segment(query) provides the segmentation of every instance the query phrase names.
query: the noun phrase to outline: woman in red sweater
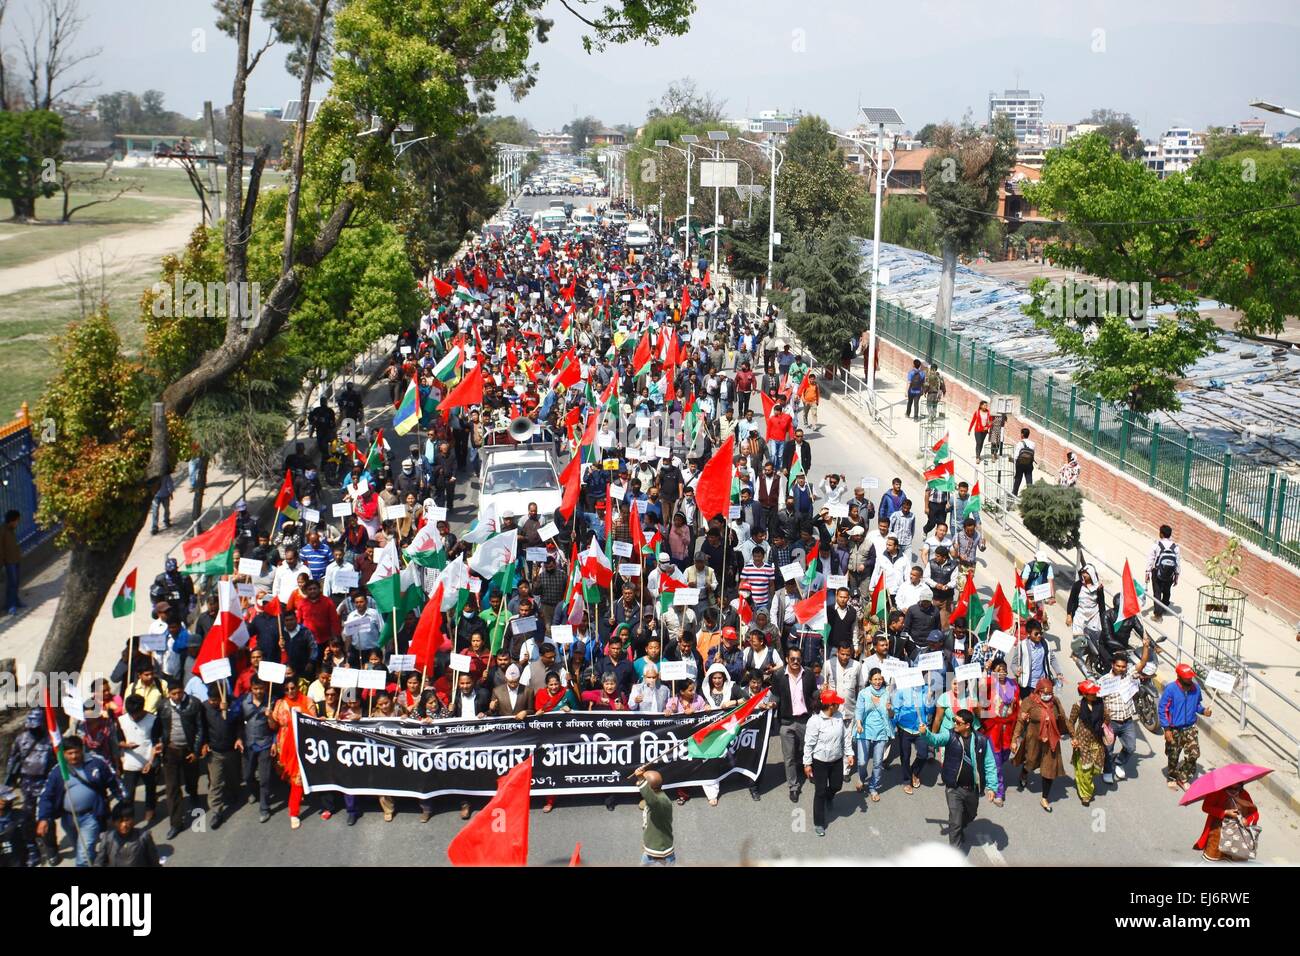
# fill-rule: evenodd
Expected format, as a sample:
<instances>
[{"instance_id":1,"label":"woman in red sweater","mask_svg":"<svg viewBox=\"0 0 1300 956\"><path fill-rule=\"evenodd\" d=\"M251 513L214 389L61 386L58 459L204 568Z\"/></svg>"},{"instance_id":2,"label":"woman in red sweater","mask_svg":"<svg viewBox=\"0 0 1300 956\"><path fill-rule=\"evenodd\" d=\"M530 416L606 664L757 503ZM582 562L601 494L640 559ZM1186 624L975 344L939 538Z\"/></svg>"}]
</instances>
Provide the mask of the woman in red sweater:
<instances>
[{"instance_id":1,"label":"woman in red sweater","mask_svg":"<svg viewBox=\"0 0 1300 956\"><path fill-rule=\"evenodd\" d=\"M977 460L982 459L982 451L991 423L991 414L988 402L982 400L973 415L968 428L968 435L973 430L975 434Z\"/></svg>"}]
</instances>

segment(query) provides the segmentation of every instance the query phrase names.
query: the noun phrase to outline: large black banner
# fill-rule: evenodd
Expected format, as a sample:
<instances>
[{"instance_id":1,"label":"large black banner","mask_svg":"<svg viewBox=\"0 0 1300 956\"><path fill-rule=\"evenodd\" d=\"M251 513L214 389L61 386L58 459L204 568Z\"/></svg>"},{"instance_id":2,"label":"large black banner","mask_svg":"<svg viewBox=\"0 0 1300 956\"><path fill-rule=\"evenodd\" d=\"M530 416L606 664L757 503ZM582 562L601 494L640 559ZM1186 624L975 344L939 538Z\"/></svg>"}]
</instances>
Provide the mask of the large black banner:
<instances>
[{"instance_id":1,"label":"large black banner","mask_svg":"<svg viewBox=\"0 0 1300 956\"><path fill-rule=\"evenodd\" d=\"M719 718L720 712L669 716L614 712L544 714L521 721L510 717L475 720L446 720L424 723L394 718L336 722L295 713L296 746L306 792L330 790L359 795L430 797L443 794L494 795L498 777L532 754L534 794L604 794L634 792L637 786L629 777L635 768L652 761L668 786L691 786L717 782L735 773L755 781L764 764L771 723L771 710L751 712L722 756L711 759L691 759L686 744L695 730Z\"/></svg>"}]
</instances>

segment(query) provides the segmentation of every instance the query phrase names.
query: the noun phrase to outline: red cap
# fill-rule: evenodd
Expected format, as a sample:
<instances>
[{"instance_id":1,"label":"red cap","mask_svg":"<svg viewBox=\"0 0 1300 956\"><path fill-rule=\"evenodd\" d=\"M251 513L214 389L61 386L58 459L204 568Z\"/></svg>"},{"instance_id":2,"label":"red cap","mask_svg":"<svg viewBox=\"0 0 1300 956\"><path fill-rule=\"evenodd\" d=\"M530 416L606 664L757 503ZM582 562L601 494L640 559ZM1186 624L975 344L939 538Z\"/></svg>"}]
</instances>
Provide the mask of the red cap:
<instances>
[{"instance_id":1,"label":"red cap","mask_svg":"<svg viewBox=\"0 0 1300 956\"><path fill-rule=\"evenodd\" d=\"M1101 689L1099 685L1090 680L1084 680L1078 684L1077 689L1080 695L1098 694Z\"/></svg>"},{"instance_id":2,"label":"red cap","mask_svg":"<svg viewBox=\"0 0 1300 956\"><path fill-rule=\"evenodd\" d=\"M1189 664L1183 663L1176 666L1176 673L1177 677L1183 680L1191 680L1195 678L1195 672L1193 667Z\"/></svg>"},{"instance_id":3,"label":"red cap","mask_svg":"<svg viewBox=\"0 0 1300 956\"><path fill-rule=\"evenodd\" d=\"M842 705L845 701L832 690L826 689L821 692L820 701L823 706L837 705Z\"/></svg>"}]
</instances>

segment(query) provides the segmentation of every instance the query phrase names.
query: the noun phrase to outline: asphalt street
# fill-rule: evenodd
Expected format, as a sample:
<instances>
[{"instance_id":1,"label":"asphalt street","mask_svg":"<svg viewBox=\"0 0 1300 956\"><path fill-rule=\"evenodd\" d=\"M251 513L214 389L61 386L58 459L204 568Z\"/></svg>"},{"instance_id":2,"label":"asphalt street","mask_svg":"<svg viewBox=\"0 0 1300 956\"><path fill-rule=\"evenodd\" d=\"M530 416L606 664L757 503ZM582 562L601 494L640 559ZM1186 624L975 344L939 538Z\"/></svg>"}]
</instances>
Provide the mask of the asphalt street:
<instances>
[{"instance_id":1,"label":"asphalt street","mask_svg":"<svg viewBox=\"0 0 1300 956\"><path fill-rule=\"evenodd\" d=\"M946 843L939 829L946 821L946 805L936 762L926 765L921 790L907 796L896 760L886 773L881 802L872 804L849 788L836 799L826 838L814 836L811 817L812 787L807 786L798 805L787 800L779 739L772 736L760 802L752 801L741 778L724 783L720 805L712 809L697 791L686 805L675 807L674 823L679 865L734 864L744 861L858 860L894 858L923 844ZM983 800L963 858L974 865L1193 865L1201 860L1192 847L1205 819L1196 807L1181 808L1162 776L1163 744L1141 731L1137 759L1130 762L1128 779L1113 786L1098 782L1097 800L1086 809L1078 802L1072 780L1057 784L1052 814L1041 810L1036 777L1026 794L1010 788L1002 808ZM281 792L270 822L259 824L256 804L244 805L214 834L199 813L194 826L159 849L176 865L443 865L447 844L460 827L457 797L441 798L434 819L421 825L414 800L400 800L397 820L385 824L374 798L360 798L363 815L355 827L347 827L343 813L323 822L315 797L306 799L301 830L291 832ZM641 818L635 795L626 795L610 813L601 798L559 798L553 813L543 814L536 799L530 821L531 864L566 864L578 842L584 864L627 865L638 862ZM844 473L852 486L865 475L886 489L893 475L877 440L824 401L821 428L807 433L812 447L811 484L829 470ZM1300 863L1300 821L1260 786L1251 791L1262 815L1261 862ZM451 516L454 526L462 529L473 517L477 481L472 481ZM982 585L1013 580L1009 563L991 556L978 578ZM369 408L376 424L389 425L386 388L372 391ZM1049 641L1068 656L1068 638L1062 642L1063 608L1049 613ZM1205 770L1228 760L1203 734L1201 766ZM1075 668L1067 663L1068 685L1062 695L1067 711L1074 701ZM543 207L554 197L522 197L518 204L526 210ZM167 828L164 816L151 829L160 842ZM917 443L907 427L895 442ZM393 450L402 455L405 442L397 439ZM577 196L578 205L594 201Z\"/></svg>"}]
</instances>

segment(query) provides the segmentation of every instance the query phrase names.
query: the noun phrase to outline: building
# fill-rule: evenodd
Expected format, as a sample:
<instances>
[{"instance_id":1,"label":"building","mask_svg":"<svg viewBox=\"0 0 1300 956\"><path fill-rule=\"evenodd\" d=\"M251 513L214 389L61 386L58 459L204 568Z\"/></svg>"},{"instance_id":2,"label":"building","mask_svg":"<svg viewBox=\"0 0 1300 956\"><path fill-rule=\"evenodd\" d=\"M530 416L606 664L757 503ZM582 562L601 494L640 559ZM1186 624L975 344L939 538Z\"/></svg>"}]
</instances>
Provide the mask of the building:
<instances>
[{"instance_id":1,"label":"building","mask_svg":"<svg viewBox=\"0 0 1300 956\"><path fill-rule=\"evenodd\" d=\"M1229 132L1239 135L1254 135L1265 139L1269 138L1267 131L1267 120L1260 118L1252 118L1238 121L1229 128Z\"/></svg>"},{"instance_id":2,"label":"building","mask_svg":"<svg viewBox=\"0 0 1300 956\"><path fill-rule=\"evenodd\" d=\"M541 132L533 130L539 149L548 152L555 152L568 151L572 145L572 135L562 132Z\"/></svg>"},{"instance_id":3,"label":"building","mask_svg":"<svg viewBox=\"0 0 1300 956\"><path fill-rule=\"evenodd\" d=\"M1082 123L1075 124L1059 123L1047 123L1046 128L1046 140L1045 145L1049 148L1055 148L1063 146L1078 137L1100 129L1099 125Z\"/></svg>"},{"instance_id":4,"label":"building","mask_svg":"<svg viewBox=\"0 0 1300 956\"><path fill-rule=\"evenodd\" d=\"M591 134L588 145L597 146L624 145L626 141L625 134L617 130L606 127L602 127Z\"/></svg>"},{"instance_id":5,"label":"building","mask_svg":"<svg viewBox=\"0 0 1300 956\"><path fill-rule=\"evenodd\" d=\"M1161 137L1158 144L1147 144L1144 150L1143 162L1145 166L1163 179L1171 173L1186 172L1204 150L1204 134L1185 127L1167 129Z\"/></svg>"},{"instance_id":6,"label":"building","mask_svg":"<svg viewBox=\"0 0 1300 956\"><path fill-rule=\"evenodd\" d=\"M996 115L1006 115L1012 123L1018 143L1033 145L1042 145L1046 136L1043 119L1044 97L1022 89L1006 89L1003 93L989 92L989 102L988 121L991 126Z\"/></svg>"},{"instance_id":7,"label":"building","mask_svg":"<svg viewBox=\"0 0 1300 956\"><path fill-rule=\"evenodd\" d=\"M1023 166L1035 169L1041 169L1045 163L1048 146L1023 144L1018 146L1016 157L1017 165Z\"/></svg>"},{"instance_id":8,"label":"building","mask_svg":"<svg viewBox=\"0 0 1300 956\"><path fill-rule=\"evenodd\" d=\"M777 110L763 110L755 117L742 117L727 119L719 121L721 126L729 127L745 135L758 134L760 139L764 133L764 122L783 122L792 128L804 115L803 111L797 110L789 112Z\"/></svg>"}]
</instances>

